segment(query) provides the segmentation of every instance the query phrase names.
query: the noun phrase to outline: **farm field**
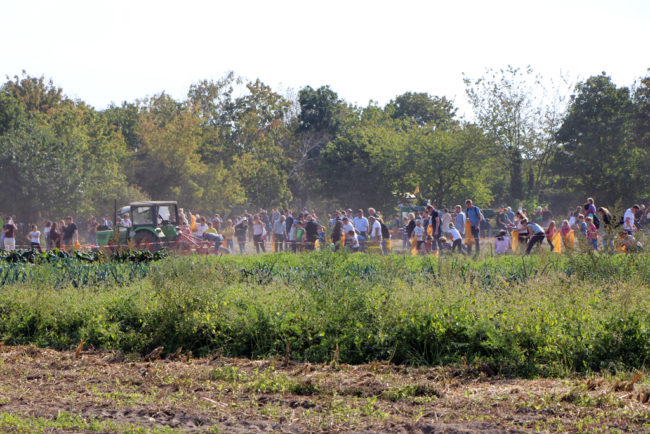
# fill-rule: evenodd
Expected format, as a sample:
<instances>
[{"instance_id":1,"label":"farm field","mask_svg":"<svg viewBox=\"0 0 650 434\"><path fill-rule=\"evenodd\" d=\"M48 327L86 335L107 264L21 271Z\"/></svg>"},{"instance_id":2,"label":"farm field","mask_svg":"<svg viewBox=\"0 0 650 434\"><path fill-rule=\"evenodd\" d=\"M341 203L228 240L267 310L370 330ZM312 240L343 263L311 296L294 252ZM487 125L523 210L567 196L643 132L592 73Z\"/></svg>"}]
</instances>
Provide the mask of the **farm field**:
<instances>
[{"instance_id":1,"label":"farm field","mask_svg":"<svg viewBox=\"0 0 650 434\"><path fill-rule=\"evenodd\" d=\"M5 430L84 430L107 431L149 430L284 431L464 431L543 430L574 431L647 430L650 415L648 369L650 357L650 256L581 254L467 258L390 256L319 252L301 255L224 256L81 258L48 256L0 261L0 390L0 426Z\"/></svg>"}]
</instances>

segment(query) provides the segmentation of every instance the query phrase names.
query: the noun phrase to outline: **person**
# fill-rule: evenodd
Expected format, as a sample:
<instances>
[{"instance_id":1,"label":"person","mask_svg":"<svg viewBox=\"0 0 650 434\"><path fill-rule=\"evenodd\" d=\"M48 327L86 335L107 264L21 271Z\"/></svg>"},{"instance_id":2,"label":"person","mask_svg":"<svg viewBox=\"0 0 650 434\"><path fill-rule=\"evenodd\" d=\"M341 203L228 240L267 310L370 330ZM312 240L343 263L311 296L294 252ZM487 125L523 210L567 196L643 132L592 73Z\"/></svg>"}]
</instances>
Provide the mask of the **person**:
<instances>
[{"instance_id":1,"label":"person","mask_svg":"<svg viewBox=\"0 0 650 434\"><path fill-rule=\"evenodd\" d=\"M454 224L450 223L448 233L452 240L452 252L457 248L460 253L464 255L464 250L462 240L462 236Z\"/></svg>"},{"instance_id":2,"label":"person","mask_svg":"<svg viewBox=\"0 0 650 434\"><path fill-rule=\"evenodd\" d=\"M120 225L127 228L132 226L132 222L129 217L130 217L128 213L125 213L122 218L120 222Z\"/></svg>"},{"instance_id":3,"label":"person","mask_svg":"<svg viewBox=\"0 0 650 434\"><path fill-rule=\"evenodd\" d=\"M507 234L507 229L501 229L495 238L494 245L495 250L494 251L495 254L505 254L508 250L512 250L512 246L511 239Z\"/></svg>"},{"instance_id":4,"label":"person","mask_svg":"<svg viewBox=\"0 0 650 434\"><path fill-rule=\"evenodd\" d=\"M50 228L48 244L45 246L49 249L55 249L53 248L60 249L61 247L61 235L58 229L56 222L53 222Z\"/></svg>"},{"instance_id":5,"label":"person","mask_svg":"<svg viewBox=\"0 0 650 434\"><path fill-rule=\"evenodd\" d=\"M528 255L536 243L541 245L545 237L545 233L539 224L531 222L530 223L525 217L521 222L524 229L527 230L530 237L525 253Z\"/></svg>"},{"instance_id":6,"label":"person","mask_svg":"<svg viewBox=\"0 0 650 434\"><path fill-rule=\"evenodd\" d=\"M402 246L403 250L408 248L409 240L409 235L408 231L409 219L408 217L404 217L403 220L401 230L400 230L402 238Z\"/></svg>"},{"instance_id":7,"label":"person","mask_svg":"<svg viewBox=\"0 0 650 434\"><path fill-rule=\"evenodd\" d=\"M640 206L635 204L635 205L625 211L623 218L623 230L629 234L631 234L638 229L637 228L635 222L635 216L636 212L640 209Z\"/></svg>"},{"instance_id":8,"label":"person","mask_svg":"<svg viewBox=\"0 0 650 434\"><path fill-rule=\"evenodd\" d=\"M318 233L319 229L319 224L315 220L312 214L307 214L306 218L305 229L305 250L314 250L316 241L319 237Z\"/></svg>"},{"instance_id":9,"label":"person","mask_svg":"<svg viewBox=\"0 0 650 434\"><path fill-rule=\"evenodd\" d=\"M465 233L465 229L466 217L462 209L461 205L456 205L455 208L454 225L462 237L463 237Z\"/></svg>"},{"instance_id":10,"label":"person","mask_svg":"<svg viewBox=\"0 0 650 434\"><path fill-rule=\"evenodd\" d=\"M63 230L63 236L62 242L65 249L74 248L78 240L78 228L76 224L73 220L72 216L66 217L67 223Z\"/></svg>"},{"instance_id":11,"label":"person","mask_svg":"<svg viewBox=\"0 0 650 434\"><path fill-rule=\"evenodd\" d=\"M197 230L194 234L195 238L204 239L203 235L205 232L209 227L205 217L201 216L200 218L199 216L199 222L196 226Z\"/></svg>"},{"instance_id":12,"label":"person","mask_svg":"<svg viewBox=\"0 0 650 434\"><path fill-rule=\"evenodd\" d=\"M337 218L331 230L331 239L334 246L334 251L338 251L341 246L341 239L343 235L343 224L341 219Z\"/></svg>"},{"instance_id":13,"label":"person","mask_svg":"<svg viewBox=\"0 0 650 434\"><path fill-rule=\"evenodd\" d=\"M552 239L555 234L557 230L555 221L551 221L548 226L548 227L545 232L546 234L546 238L552 252L554 250L554 246L552 242Z\"/></svg>"},{"instance_id":14,"label":"person","mask_svg":"<svg viewBox=\"0 0 650 434\"><path fill-rule=\"evenodd\" d=\"M496 217L496 221L497 229L502 230L500 229L507 230L508 227L513 225L513 222L509 219L505 208L501 206L499 214L498 213Z\"/></svg>"},{"instance_id":15,"label":"person","mask_svg":"<svg viewBox=\"0 0 650 434\"><path fill-rule=\"evenodd\" d=\"M405 228L406 235L409 241L413 236L413 230L415 229L416 225L416 220L415 215L413 212L409 212L411 213L408 213L408 222Z\"/></svg>"},{"instance_id":16,"label":"person","mask_svg":"<svg viewBox=\"0 0 650 434\"><path fill-rule=\"evenodd\" d=\"M473 205L472 199L467 199L466 204L467 208L466 211L467 218L470 220L471 224L472 235L474 239L476 247L476 254L480 253L480 243L479 239L480 231L480 223L483 219L483 216L479 207ZM468 251L471 255L471 250L472 246L470 245L468 247Z\"/></svg>"},{"instance_id":17,"label":"person","mask_svg":"<svg viewBox=\"0 0 650 434\"><path fill-rule=\"evenodd\" d=\"M417 249L418 253L420 251L422 246L425 241L425 230L423 226L422 225L422 220L418 218L415 222L415 227L413 230L411 238L415 239L417 243Z\"/></svg>"},{"instance_id":18,"label":"person","mask_svg":"<svg viewBox=\"0 0 650 434\"><path fill-rule=\"evenodd\" d=\"M444 208L442 216L440 217L441 225L441 233L446 236L448 234L450 226L452 223L452 217L448 209Z\"/></svg>"},{"instance_id":19,"label":"person","mask_svg":"<svg viewBox=\"0 0 650 434\"><path fill-rule=\"evenodd\" d=\"M389 241L391 238L390 230L383 220L382 218L377 218L377 222L380 224L381 232L381 245L382 253L386 256L389 252Z\"/></svg>"},{"instance_id":20,"label":"person","mask_svg":"<svg viewBox=\"0 0 650 434\"><path fill-rule=\"evenodd\" d=\"M213 242L215 246L215 254L218 254L221 250L225 253L230 253L230 251L226 249L220 248L224 240L223 236L219 235L217 230L214 226L213 221L207 221L207 229L203 232L202 237L205 241Z\"/></svg>"},{"instance_id":21,"label":"person","mask_svg":"<svg viewBox=\"0 0 650 434\"><path fill-rule=\"evenodd\" d=\"M382 232L381 225L374 216L370 216L368 220L369 220L369 225L370 229L369 236L369 241L376 244L381 246L382 242Z\"/></svg>"},{"instance_id":22,"label":"person","mask_svg":"<svg viewBox=\"0 0 650 434\"><path fill-rule=\"evenodd\" d=\"M537 207L537 209L536 213L532 216L532 220L533 222L539 224L537 225L543 226L543 211L542 207Z\"/></svg>"},{"instance_id":23,"label":"person","mask_svg":"<svg viewBox=\"0 0 650 434\"><path fill-rule=\"evenodd\" d=\"M31 249L35 249L39 251L40 252L42 252L40 241L41 232L39 230L38 232L37 224L36 226L35 224L31 226L31 230L28 234L28 238L30 239L30 245Z\"/></svg>"},{"instance_id":24,"label":"person","mask_svg":"<svg viewBox=\"0 0 650 434\"><path fill-rule=\"evenodd\" d=\"M240 251L240 254L244 254L245 252L248 228L248 220L246 216L243 216L235 225L234 232L238 242Z\"/></svg>"},{"instance_id":25,"label":"person","mask_svg":"<svg viewBox=\"0 0 650 434\"><path fill-rule=\"evenodd\" d=\"M345 242L345 247L349 249L353 252L358 252L360 247L360 245L356 234L354 230L350 230L346 233Z\"/></svg>"},{"instance_id":26,"label":"person","mask_svg":"<svg viewBox=\"0 0 650 434\"><path fill-rule=\"evenodd\" d=\"M50 248L49 247L49 233L51 229L52 222L48 220L45 224L43 233L45 242L46 249Z\"/></svg>"},{"instance_id":27,"label":"person","mask_svg":"<svg viewBox=\"0 0 650 434\"><path fill-rule=\"evenodd\" d=\"M273 227L273 240L276 253L277 252L281 252L283 249L284 242L286 238L286 217L278 213L278 214L272 225Z\"/></svg>"},{"instance_id":28,"label":"person","mask_svg":"<svg viewBox=\"0 0 650 434\"><path fill-rule=\"evenodd\" d=\"M265 229L265 224L260 217L258 213L253 216L252 228L253 234L253 240L256 251L256 253L260 253L260 250L265 253L265 237L266 233Z\"/></svg>"},{"instance_id":29,"label":"person","mask_svg":"<svg viewBox=\"0 0 650 434\"><path fill-rule=\"evenodd\" d=\"M588 200L584 206L585 210L585 218L588 217L592 217L592 219L597 216L596 215L597 211L594 203L594 199L590 197L586 199Z\"/></svg>"},{"instance_id":30,"label":"person","mask_svg":"<svg viewBox=\"0 0 650 434\"><path fill-rule=\"evenodd\" d=\"M432 253L434 249L433 248L434 240L432 235L428 234L427 234L423 245L422 246L422 251L418 252L424 255Z\"/></svg>"},{"instance_id":31,"label":"person","mask_svg":"<svg viewBox=\"0 0 650 434\"><path fill-rule=\"evenodd\" d=\"M506 209L507 220L508 219L510 223L510 225L514 225L515 214L510 206L509 205Z\"/></svg>"},{"instance_id":32,"label":"person","mask_svg":"<svg viewBox=\"0 0 650 434\"><path fill-rule=\"evenodd\" d=\"M592 217L586 217L585 219L585 223L586 223L588 227L588 231L587 236L594 250L598 250L598 229L594 223Z\"/></svg>"},{"instance_id":33,"label":"person","mask_svg":"<svg viewBox=\"0 0 650 434\"><path fill-rule=\"evenodd\" d=\"M222 234L224 238L225 244L226 242L226 247L230 252L234 252L234 232L235 234L234 225L232 219L227 219L225 228L223 229Z\"/></svg>"},{"instance_id":34,"label":"person","mask_svg":"<svg viewBox=\"0 0 650 434\"><path fill-rule=\"evenodd\" d=\"M599 207L597 211L600 216L601 224L599 230L599 236L600 236L603 248L605 251L609 250L613 251L615 247L614 245L615 231L616 231L614 218L612 217L611 213L607 208L603 207Z\"/></svg>"},{"instance_id":35,"label":"person","mask_svg":"<svg viewBox=\"0 0 650 434\"><path fill-rule=\"evenodd\" d=\"M353 218L352 223L360 241L360 251L366 251L366 240L368 239L369 225L369 221L363 214L363 210L358 208L357 216Z\"/></svg>"},{"instance_id":36,"label":"person","mask_svg":"<svg viewBox=\"0 0 650 434\"><path fill-rule=\"evenodd\" d=\"M426 210L429 215L428 220L425 220L425 227L425 231L433 237L432 250L437 250L439 246L439 239L441 235L441 223L440 214L433 205L427 205ZM432 230L428 230L426 226L430 226Z\"/></svg>"},{"instance_id":37,"label":"person","mask_svg":"<svg viewBox=\"0 0 650 434\"><path fill-rule=\"evenodd\" d=\"M577 225L578 229L583 236L586 237L588 236L588 225L585 221L585 218L583 214L579 214L577 220L578 221Z\"/></svg>"},{"instance_id":38,"label":"person","mask_svg":"<svg viewBox=\"0 0 650 434\"><path fill-rule=\"evenodd\" d=\"M12 217L9 217L6 224L3 226L4 244L4 249L7 251L11 251L15 250L15 236L18 229Z\"/></svg>"},{"instance_id":39,"label":"person","mask_svg":"<svg viewBox=\"0 0 650 434\"><path fill-rule=\"evenodd\" d=\"M298 221L294 221L295 231L294 252L301 252L304 246L305 230L304 228L305 224L302 217L299 217Z\"/></svg>"},{"instance_id":40,"label":"person","mask_svg":"<svg viewBox=\"0 0 650 434\"><path fill-rule=\"evenodd\" d=\"M522 245L526 244L528 241L528 233L527 229L523 227L522 220L527 219L523 211L517 211L515 214L514 224L514 228L517 233L518 243Z\"/></svg>"},{"instance_id":41,"label":"person","mask_svg":"<svg viewBox=\"0 0 650 434\"><path fill-rule=\"evenodd\" d=\"M569 249L573 249L574 245L573 236L572 234L570 239L569 236L572 231L572 227L568 220L563 220L560 230L560 232L563 244L563 247Z\"/></svg>"}]
</instances>

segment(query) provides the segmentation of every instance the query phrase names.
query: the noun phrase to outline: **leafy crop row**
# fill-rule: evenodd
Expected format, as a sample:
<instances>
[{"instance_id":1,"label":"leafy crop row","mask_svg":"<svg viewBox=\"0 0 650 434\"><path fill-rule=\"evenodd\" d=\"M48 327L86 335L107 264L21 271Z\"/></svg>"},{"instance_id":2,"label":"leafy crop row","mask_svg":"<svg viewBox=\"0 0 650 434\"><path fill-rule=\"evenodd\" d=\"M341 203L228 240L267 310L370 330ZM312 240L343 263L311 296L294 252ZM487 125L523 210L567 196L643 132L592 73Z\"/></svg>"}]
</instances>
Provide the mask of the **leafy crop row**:
<instances>
[{"instance_id":1,"label":"leafy crop row","mask_svg":"<svg viewBox=\"0 0 650 434\"><path fill-rule=\"evenodd\" d=\"M32 277L0 289L0 337L10 344L32 343L57 348L72 348L82 340L98 347L145 353L162 344L169 353L180 347L199 355L220 352L226 355L252 357L285 356L288 348L290 358L315 362L358 363L380 360L410 364L478 363L488 365L492 371L510 376L567 375L577 372L646 368L650 359L650 255L603 255L511 257L488 257L484 259L353 255L318 252L302 255L279 254L250 257L193 256L167 259L150 264L91 264L100 270L102 266L116 266L121 274L118 285L104 283L89 271L86 284L53 280L52 264L32 266Z\"/></svg>"}]
</instances>

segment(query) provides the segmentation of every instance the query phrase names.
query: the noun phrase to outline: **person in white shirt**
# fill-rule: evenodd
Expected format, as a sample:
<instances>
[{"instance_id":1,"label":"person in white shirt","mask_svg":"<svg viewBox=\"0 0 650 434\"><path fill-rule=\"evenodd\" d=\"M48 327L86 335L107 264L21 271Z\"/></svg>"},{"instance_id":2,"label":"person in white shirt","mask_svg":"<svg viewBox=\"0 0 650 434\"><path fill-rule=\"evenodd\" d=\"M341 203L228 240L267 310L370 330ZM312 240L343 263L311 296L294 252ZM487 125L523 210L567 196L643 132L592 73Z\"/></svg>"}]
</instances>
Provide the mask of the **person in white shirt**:
<instances>
[{"instance_id":1,"label":"person in white shirt","mask_svg":"<svg viewBox=\"0 0 650 434\"><path fill-rule=\"evenodd\" d=\"M449 235L452 239L452 249L451 247L452 252L457 248L460 253L464 255L464 250L462 242L462 237L459 231L454 225L450 223L447 231Z\"/></svg>"},{"instance_id":2,"label":"person in white shirt","mask_svg":"<svg viewBox=\"0 0 650 434\"><path fill-rule=\"evenodd\" d=\"M452 223L452 217L447 208L445 208L443 213L440 219L441 223L441 229L442 233L446 235L449 231L450 226Z\"/></svg>"},{"instance_id":3,"label":"person in white shirt","mask_svg":"<svg viewBox=\"0 0 650 434\"><path fill-rule=\"evenodd\" d=\"M196 238L202 239L203 237L204 232L208 229L208 226L206 222L206 218L204 217L200 217L199 222L200 223L196 225L198 231L193 234Z\"/></svg>"},{"instance_id":4,"label":"person in white shirt","mask_svg":"<svg viewBox=\"0 0 650 434\"><path fill-rule=\"evenodd\" d=\"M131 227L132 225L132 223L129 217L129 215L127 212L122 218L120 224L124 227Z\"/></svg>"},{"instance_id":5,"label":"person in white shirt","mask_svg":"<svg viewBox=\"0 0 650 434\"><path fill-rule=\"evenodd\" d=\"M363 210L359 209L357 212L357 216L352 221L357 234L361 237L360 240L360 250L365 252L366 248L366 241L368 238L369 226L369 222L367 218L363 214Z\"/></svg>"},{"instance_id":6,"label":"person in white shirt","mask_svg":"<svg viewBox=\"0 0 650 434\"><path fill-rule=\"evenodd\" d=\"M370 232L369 239L372 241L377 241L380 245L381 243L382 237L381 230L381 226L379 222L372 215L369 219L370 229L371 227Z\"/></svg>"},{"instance_id":7,"label":"person in white shirt","mask_svg":"<svg viewBox=\"0 0 650 434\"><path fill-rule=\"evenodd\" d=\"M631 234L632 232L636 230L635 221L635 215L640 209L640 205L634 205L633 207L626 210L623 219L623 230Z\"/></svg>"},{"instance_id":8,"label":"person in white shirt","mask_svg":"<svg viewBox=\"0 0 650 434\"><path fill-rule=\"evenodd\" d=\"M505 254L507 251L512 249L511 239L507 235L507 231L502 229L499 233L495 239L495 249L494 254Z\"/></svg>"},{"instance_id":9,"label":"person in white shirt","mask_svg":"<svg viewBox=\"0 0 650 434\"><path fill-rule=\"evenodd\" d=\"M344 234L346 234L350 231L355 231L354 227L347 216L348 215L346 215L342 217L342 229Z\"/></svg>"},{"instance_id":10,"label":"person in white shirt","mask_svg":"<svg viewBox=\"0 0 650 434\"><path fill-rule=\"evenodd\" d=\"M30 239L30 245L32 249L37 249L40 253L42 250L41 251L40 237L41 233L37 229L37 225L32 225L31 228L31 232L29 232L28 236Z\"/></svg>"}]
</instances>

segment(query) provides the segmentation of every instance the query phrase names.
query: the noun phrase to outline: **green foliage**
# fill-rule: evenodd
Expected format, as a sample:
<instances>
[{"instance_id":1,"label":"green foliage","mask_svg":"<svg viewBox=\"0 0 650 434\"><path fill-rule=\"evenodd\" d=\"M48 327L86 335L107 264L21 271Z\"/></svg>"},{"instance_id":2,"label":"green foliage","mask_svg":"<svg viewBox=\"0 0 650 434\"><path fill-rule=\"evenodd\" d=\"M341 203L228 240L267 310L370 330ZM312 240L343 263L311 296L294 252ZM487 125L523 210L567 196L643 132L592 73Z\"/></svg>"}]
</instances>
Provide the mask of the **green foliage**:
<instances>
[{"instance_id":1,"label":"green foliage","mask_svg":"<svg viewBox=\"0 0 650 434\"><path fill-rule=\"evenodd\" d=\"M647 367L650 350L650 262L647 255L595 255L515 257L487 257L483 259L347 255L321 252L299 256L284 254L249 257L211 257L197 256L167 259L149 265L146 272L130 280L127 273L118 288L99 282L84 285L58 284L44 277L3 286L0 292L0 335L7 344L32 343L59 348L72 348L82 339L97 347L146 352L161 345L170 351L180 346L199 355L219 351L230 356L262 357L288 354L294 359L316 362L359 363L380 360L411 364L481 363L504 375L568 375L572 373ZM283 379L271 375L264 382L250 387L292 389ZM239 374L217 371L213 374L232 382L249 382ZM51 273L49 265L39 265L32 273ZM416 391L398 391L394 399L407 395Z\"/></svg>"},{"instance_id":2,"label":"green foliage","mask_svg":"<svg viewBox=\"0 0 650 434\"><path fill-rule=\"evenodd\" d=\"M630 140L630 125L633 107L629 89L625 87L617 88L610 77L603 75L591 77L576 87L576 96L562 125L558 132L558 139L562 144L561 151L558 156L556 170L562 175L567 187L584 196L596 190L605 203L612 203L621 198L627 201L635 199L645 188L639 183L629 181L647 170L636 164L646 156L647 150L635 147ZM626 189L621 189L620 185L627 185Z\"/></svg>"},{"instance_id":3,"label":"green foliage","mask_svg":"<svg viewBox=\"0 0 650 434\"><path fill-rule=\"evenodd\" d=\"M481 207L524 200L551 204L557 209L583 195L597 196L598 203L611 205L616 198L635 202L649 195L648 77L642 78L630 93L626 88L617 89L606 76L594 76L578 86L568 114L563 86L550 85L530 69L510 68L486 71L484 78L466 79L468 97L475 112L476 124L457 119L454 101L420 92L404 92L382 107L372 102L365 107L348 104L329 86L301 88L294 97L282 95L259 80L249 81L230 73L215 81L206 79L191 85L186 99L176 100L164 92L145 99L113 105L101 112L67 96L51 81L23 74L0 85L0 208L26 223L73 214L81 222L92 214L111 214L114 200L121 206L131 201L152 199L177 200L184 207L201 214L230 212L257 208L318 206L329 211L333 206L374 207L389 214L407 193L419 188L419 199L448 207L471 196ZM638 180L626 188L629 179Z\"/></svg>"}]
</instances>

